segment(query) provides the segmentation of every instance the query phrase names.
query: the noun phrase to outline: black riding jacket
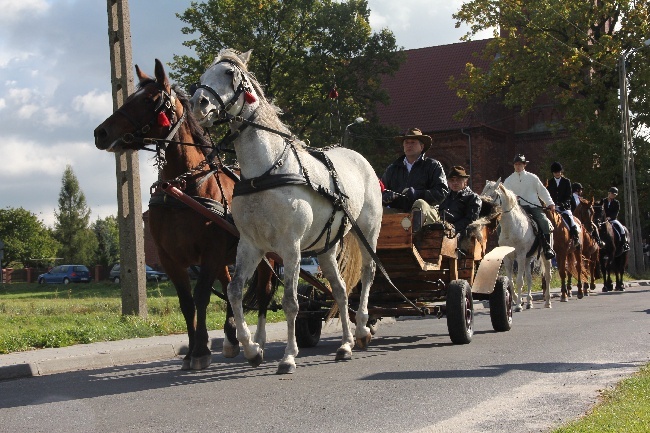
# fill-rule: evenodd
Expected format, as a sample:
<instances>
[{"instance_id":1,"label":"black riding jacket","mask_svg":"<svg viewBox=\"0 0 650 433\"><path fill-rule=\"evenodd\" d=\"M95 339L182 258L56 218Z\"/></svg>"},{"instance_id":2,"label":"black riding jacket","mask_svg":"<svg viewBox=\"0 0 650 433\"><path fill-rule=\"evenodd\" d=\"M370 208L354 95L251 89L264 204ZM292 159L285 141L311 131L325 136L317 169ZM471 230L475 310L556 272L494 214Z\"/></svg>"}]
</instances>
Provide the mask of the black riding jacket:
<instances>
[{"instance_id":1,"label":"black riding jacket","mask_svg":"<svg viewBox=\"0 0 650 433\"><path fill-rule=\"evenodd\" d=\"M439 206L440 217L453 224L456 232L459 233L465 230L469 224L478 219L482 204L481 198L468 187L457 192L451 191Z\"/></svg>"},{"instance_id":2,"label":"black riding jacket","mask_svg":"<svg viewBox=\"0 0 650 433\"><path fill-rule=\"evenodd\" d=\"M404 163L405 155L402 155L387 168L381 179L386 189L401 193L407 188L413 187L415 191L414 195L409 197L401 196L388 205L392 208L397 208L409 212L416 199L423 199L431 205L438 205L443 201L449 192L449 189L443 167L437 160L422 156L414 163L409 174Z\"/></svg>"},{"instance_id":3,"label":"black riding jacket","mask_svg":"<svg viewBox=\"0 0 650 433\"><path fill-rule=\"evenodd\" d=\"M554 203L562 210L571 209L572 192L571 185L571 181L565 177L561 177L560 181L558 186L554 177L547 180L547 189L552 198Z\"/></svg>"},{"instance_id":4,"label":"black riding jacket","mask_svg":"<svg viewBox=\"0 0 650 433\"><path fill-rule=\"evenodd\" d=\"M603 198L601 201L606 217L612 220L616 220L620 209L620 204L618 200L614 199L610 202L608 198Z\"/></svg>"}]
</instances>

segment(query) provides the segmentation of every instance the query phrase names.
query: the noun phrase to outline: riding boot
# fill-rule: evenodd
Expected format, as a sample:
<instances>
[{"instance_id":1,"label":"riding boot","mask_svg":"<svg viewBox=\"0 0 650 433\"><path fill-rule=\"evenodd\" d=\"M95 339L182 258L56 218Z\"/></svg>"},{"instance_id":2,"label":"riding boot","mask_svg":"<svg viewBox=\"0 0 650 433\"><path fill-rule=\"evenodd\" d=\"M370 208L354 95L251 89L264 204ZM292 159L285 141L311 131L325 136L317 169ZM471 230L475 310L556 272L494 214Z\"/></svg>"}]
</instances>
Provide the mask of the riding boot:
<instances>
[{"instance_id":1,"label":"riding boot","mask_svg":"<svg viewBox=\"0 0 650 433\"><path fill-rule=\"evenodd\" d=\"M599 235L599 233L597 229L595 229L592 231L592 235L597 244L601 249L605 247L605 244L601 239Z\"/></svg>"},{"instance_id":2,"label":"riding boot","mask_svg":"<svg viewBox=\"0 0 650 433\"><path fill-rule=\"evenodd\" d=\"M579 246L580 242L579 235L577 228L577 226L573 225L575 226L571 226L570 231L571 238L573 239L575 245L578 246Z\"/></svg>"},{"instance_id":3,"label":"riding boot","mask_svg":"<svg viewBox=\"0 0 650 433\"><path fill-rule=\"evenodd\" d=\"M626 252L630 250L630 247L625 233L621 233L620 236L620 241L616 248L615 255L617 257Z\"/></svg>"},{"instance_id":4,"label":"riding boot","mask_svg":"<svg viewBox=\"0 0 650 433\"><path fill-rule=\"evenodd\" d=\"M551 260L551 259L555 258L556 255L553 249L551 248L550 243L550 234L544 234L541 238L543 242L542 243L544 251L544 255L547 260Z\"/></svg>"}]
</instances>

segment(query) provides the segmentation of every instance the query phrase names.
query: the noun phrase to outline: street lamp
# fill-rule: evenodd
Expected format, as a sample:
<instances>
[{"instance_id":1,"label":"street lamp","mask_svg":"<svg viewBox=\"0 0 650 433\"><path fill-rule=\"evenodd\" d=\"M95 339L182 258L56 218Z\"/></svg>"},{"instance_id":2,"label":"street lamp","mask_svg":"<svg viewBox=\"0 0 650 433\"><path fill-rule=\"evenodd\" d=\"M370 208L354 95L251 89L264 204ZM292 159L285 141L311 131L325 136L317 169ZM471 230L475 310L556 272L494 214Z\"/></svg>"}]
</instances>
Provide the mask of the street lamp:
<instances>
[{"instance_id":1,"label":"street lamp","mask_svg":"<svg viewBox=\"0 0 650 433\"><path fill-rule=\"evenodd\" d=\"M637 274L644 266L643 262L641 234L638 205L638 201L634 160L634 153L632 150L632 143L629 113L627 82L627 77L625 61L627 56L644 47L637 47L621 54L619 60L620 105L621 115L622 148L625 207L625 222L630 234L630 257L628 262L630 274ZM644 41L644 46L650 46L650 39Z\"/></svg>"},{"instance_id":2,"label":"street lamp","mask_svg":"<svg viewBox=\"0 0 650 433\"><path fill-rule=\"evenodd\" d=\"M347 147L348 143L348 139L349 135L348 128L353 125L362 123L366 120L365 119L361 117L357 117L353 122L347 125L344 131L343 143L344 147Z\"/></svg>"}]
</instances>

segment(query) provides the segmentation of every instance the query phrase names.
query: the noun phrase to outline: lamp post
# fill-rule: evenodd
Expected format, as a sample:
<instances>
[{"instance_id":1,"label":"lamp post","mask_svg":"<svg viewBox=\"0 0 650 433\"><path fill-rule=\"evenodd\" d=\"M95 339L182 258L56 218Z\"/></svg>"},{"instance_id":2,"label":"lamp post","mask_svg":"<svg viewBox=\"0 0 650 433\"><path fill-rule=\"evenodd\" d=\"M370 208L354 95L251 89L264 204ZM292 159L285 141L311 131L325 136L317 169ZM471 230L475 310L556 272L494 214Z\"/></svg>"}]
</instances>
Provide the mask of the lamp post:
<instances>
[{"instance_id":1,"label":"lamp post","mask_svg":"<svg viewBox=\"0 0 650 433\"><path fill-rule=\"evenodd\" d=\"M347 148L349 134L348 130L352 125L364 123L365 119L361 117L357 117L353 122L347 125L344 131L343 142L343 146Z\"/></svg>"},{"instance_id":2,"label":"lamp post","mask_svg":"<svg viewBox=\"0 0 650 433\"><path fill-rule=\"evenodd\" d=\"M622 148L623 164L624 193L625 203L625 222L630 234L630 248L628 264L630 274L636 274L643 269L643 258L638 203L634 158L634 153L632 149L632 142L629 112L627 84L627 77L625 61L627 56L643 47L638 47L621 54L619 60L620 107L621 113ZM650 45L650 39L644 41L644 46Z\"/></svg>"}]
</instances>

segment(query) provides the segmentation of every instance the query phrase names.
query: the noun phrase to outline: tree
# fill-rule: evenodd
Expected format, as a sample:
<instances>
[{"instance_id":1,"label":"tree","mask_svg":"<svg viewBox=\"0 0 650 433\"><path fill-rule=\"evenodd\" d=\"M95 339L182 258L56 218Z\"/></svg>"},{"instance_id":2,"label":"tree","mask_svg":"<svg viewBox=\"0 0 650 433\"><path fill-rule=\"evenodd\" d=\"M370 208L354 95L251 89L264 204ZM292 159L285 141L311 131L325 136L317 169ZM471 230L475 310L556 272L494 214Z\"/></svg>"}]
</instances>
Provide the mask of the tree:
<instances>
[{"instance_id":1,"label":"tree","mask_svg":"<svg viewBox=\"0 0 650 433\"><path fill-rule=\"evenodd\" d=\"M67 165L62 178L62 185L58 201L59 207L55 214L55 225L54 230L56 239L62 244L58 254L65 262L92 265L98 241L89 226L90 210L87 206L85 196L81 190L77 179L70 165Z\"/></svg>"},{"instance_id":2,"label":"tree","mask_svg":"<svg viewBox=\"0 0 650 433\"><path fill-rule=\"evenodd\" d=\"M320 146L340 141L345 125L360 116L375 121L374 107L377 102L388 102L388 96L381 86L381 76L396 72L405 56L396 45L394 35L387 29L372 34L369 22L369 11L366 0L296 0L292 1L274 0L261 2L257 0L209 0L203 3L194 3L179 18L189 25L182 30L184 34L198 34L196 38L183 43L197 51L198 59L187 56L174 56L172 78L187 84L196 82L222 48L233 48L244 51L254 49L249 68L265 88L265 94L278 106L284 110L283 120L298 137L309 140L312 146Z\"/></svg>"},{"instance_id":3,"label":"tree","mask_svg":"<svg viewBox=\"0 0 650 433\"><path fill-rule=\"evenodd\" d=\"M119 225L115 216L109 216L103 219L98 218L92 225L92 229L97 239L98 246L97 247L95 259L95 264L99 264L105 266L109 266L115 263L119 262L120 253L119 242Z\"/></svg>"},{"instance_id":4,"label":"tree","mask_svg":"<svg viewBox=\"0 0 650 433\"><path fill-rule=\"evenodd\" d=\"M5 250L3 265L14 266L21 264L25 266L33 266L47 264L52 264L60 245L54 238L52 233L36 215L22 208L10 208L0 209L0 239L4 240Z\"/></svg>"},{"instance_id":5,"label":"tree","mask_svg":"<svg viewBox=\"0 0 650 433\"><path fill-rule=\"evenodd\" d=\"M569 174L580 174L572 179L584 184L588 192L604 195L610 185L622 185L622 160L620 124L618 60L621 54L642 46L642 42L650 36L650 3L630 0L614 0L609 2L568 0L563 2L544 0L514 1L473 0L465 2L454 16L458 26L463 23L472 28L464 38L468 39L485 29L500 28L500 35L490 41L483 55L492 60L489 68L482 69L468 62L464 76L452 79L450 83L469 104L468 111L474 110L493 97L500 98L506 106L525 113L543 97L549 98L561 114L557 124L549 126L565 133L566 139L558 141L551 149L552 158L562 161ZM647 96L650 85L650 47L629 56L631 112L636 113L634 129L649 121L650 102ZM639 198L648 192L648 139L638 138L635 145L637 173L643 174L638 180Z\"/></svg>"}]
</instances>

